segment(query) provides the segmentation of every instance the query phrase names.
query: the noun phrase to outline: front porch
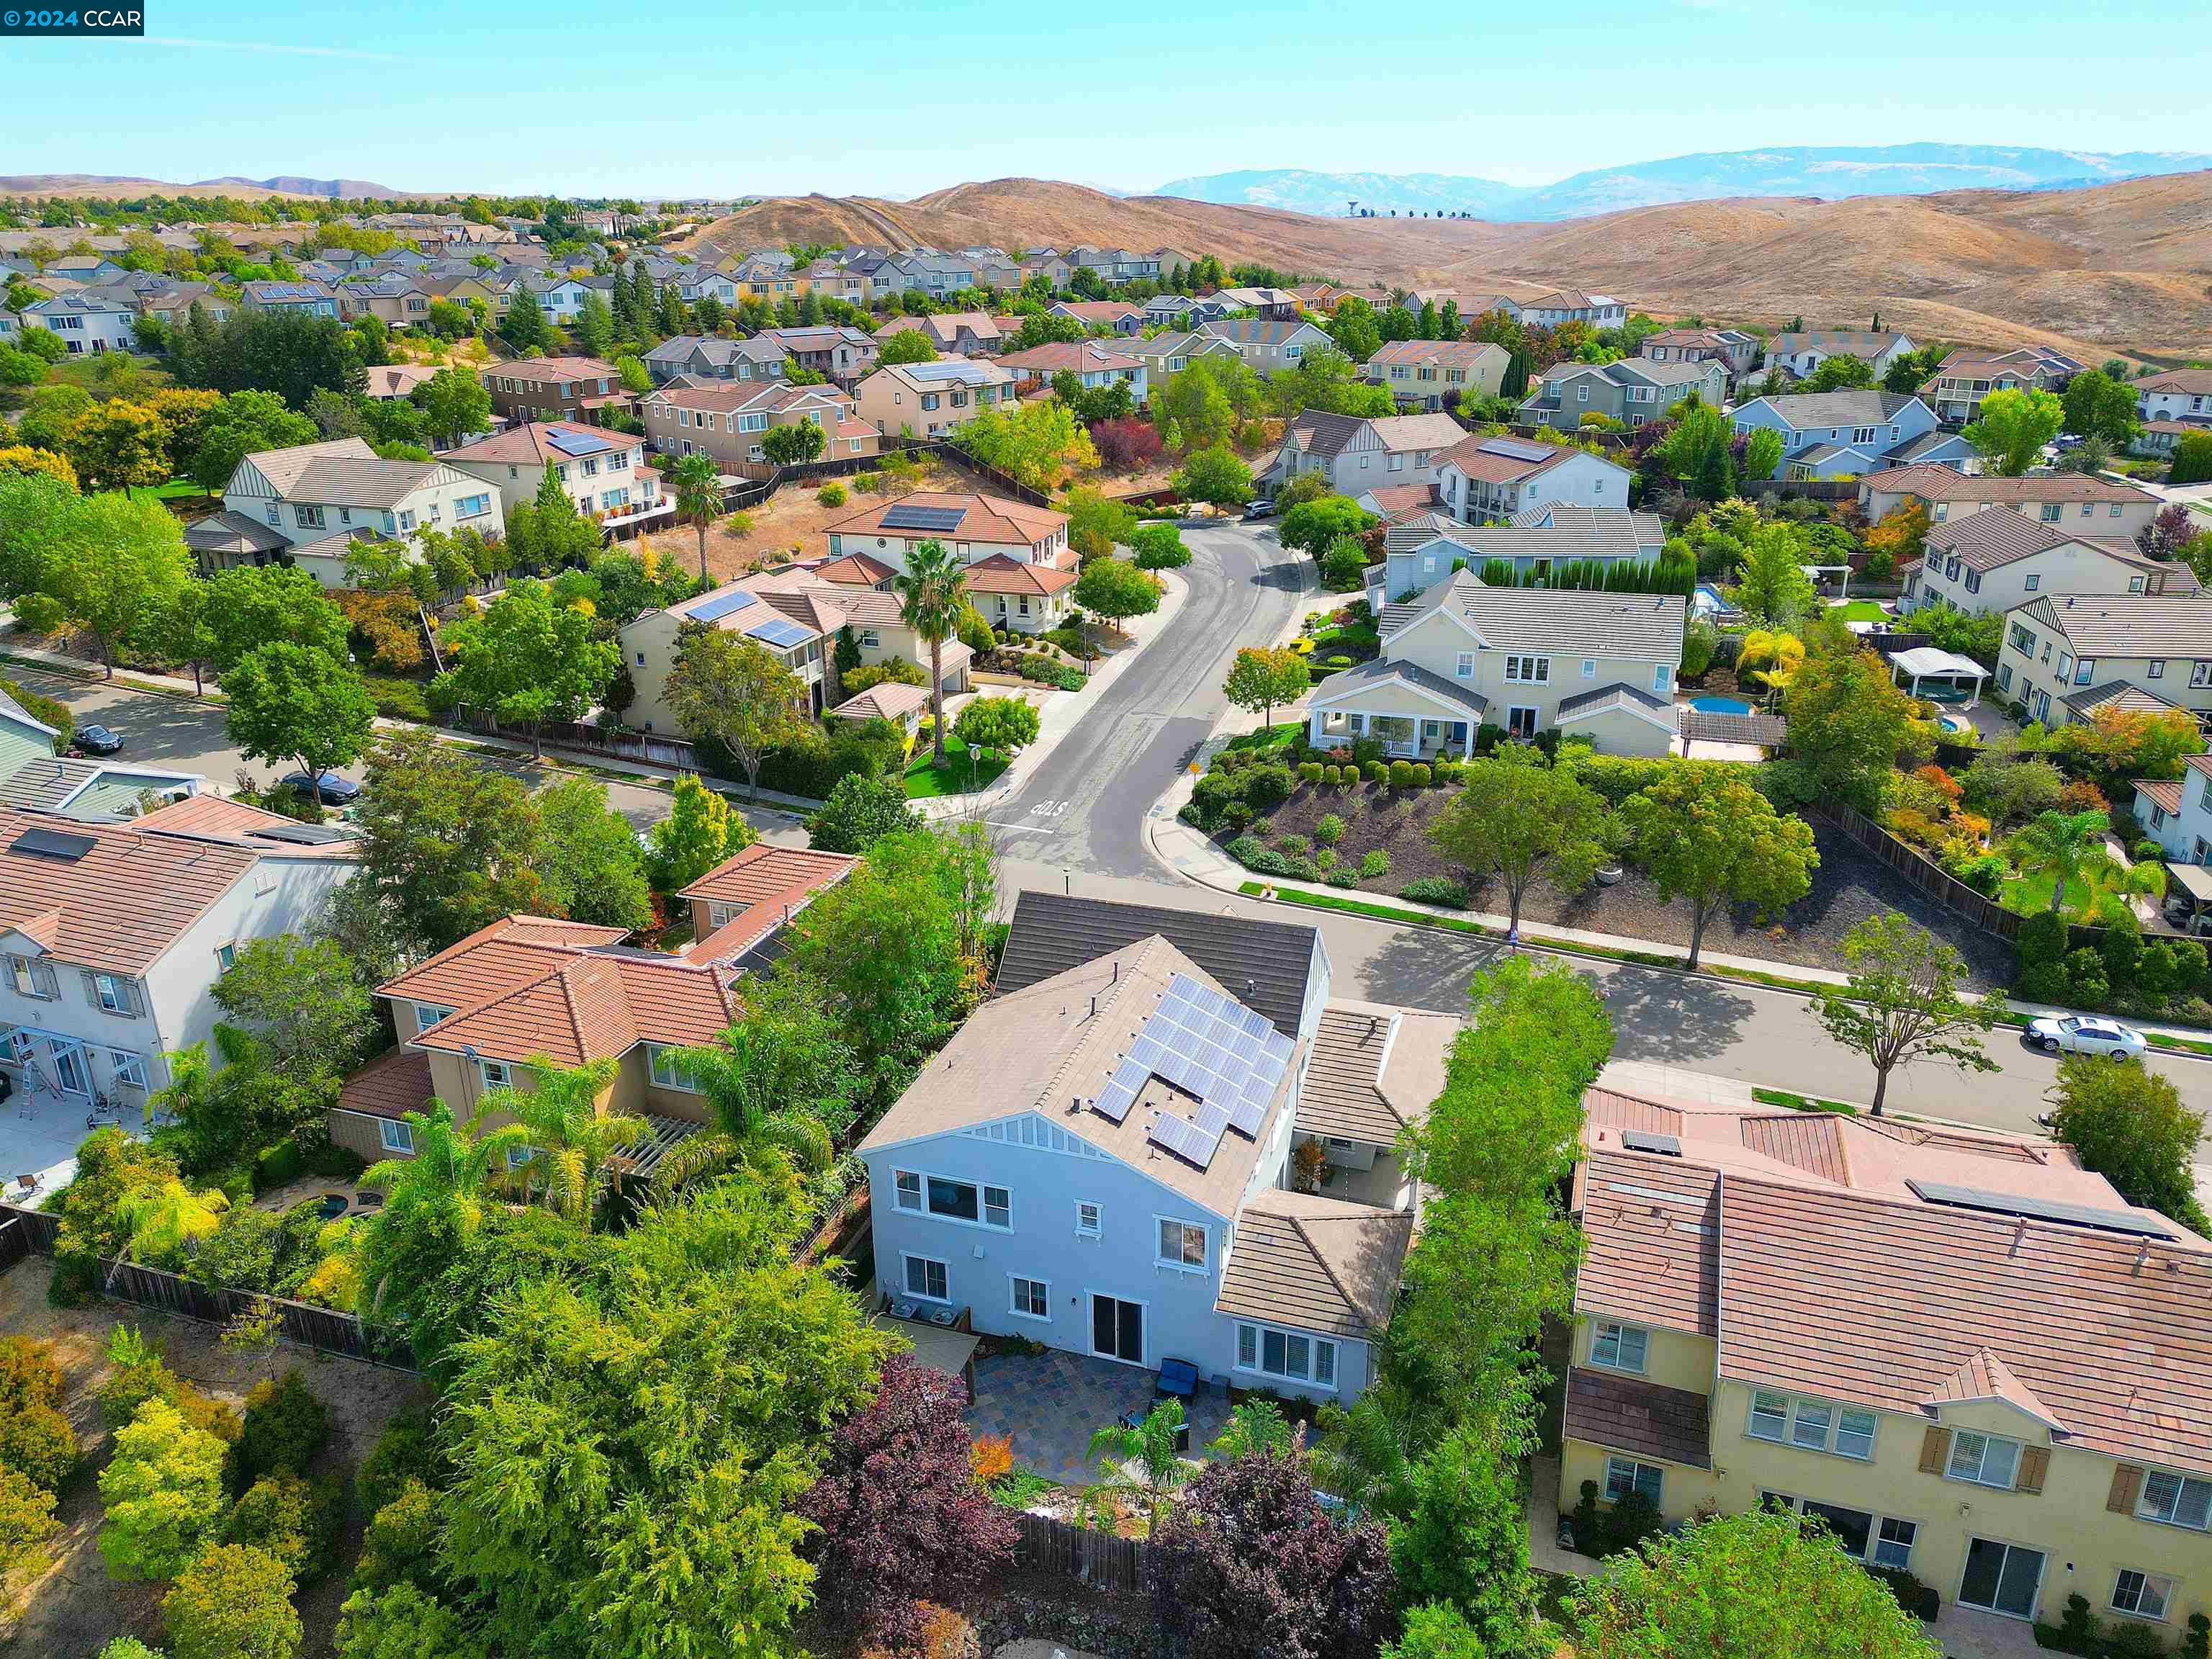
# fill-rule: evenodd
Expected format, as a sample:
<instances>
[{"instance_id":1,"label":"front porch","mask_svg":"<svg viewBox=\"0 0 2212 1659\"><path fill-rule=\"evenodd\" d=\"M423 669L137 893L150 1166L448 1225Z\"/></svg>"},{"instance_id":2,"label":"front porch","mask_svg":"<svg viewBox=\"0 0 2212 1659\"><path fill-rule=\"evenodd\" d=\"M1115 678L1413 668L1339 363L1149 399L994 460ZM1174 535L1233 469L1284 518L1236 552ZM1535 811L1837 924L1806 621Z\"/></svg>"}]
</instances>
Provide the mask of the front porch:
<instances>
[{"instance_id":1,"label":"front porch","mask_svg":"<svg viewBox=\"0 0 2212 1659\"><path fill-rule=\"evenodd\" d=\"M1480 694L1410 662L1377 659L1330 677L1314 690L1309 704L1309 740L1317 747L1348 746L1363 739L1380 742L1387 757L1413 760L1471 757L1477 731L1487 714L1487 701Z\"/></svg>"}]
</instances>

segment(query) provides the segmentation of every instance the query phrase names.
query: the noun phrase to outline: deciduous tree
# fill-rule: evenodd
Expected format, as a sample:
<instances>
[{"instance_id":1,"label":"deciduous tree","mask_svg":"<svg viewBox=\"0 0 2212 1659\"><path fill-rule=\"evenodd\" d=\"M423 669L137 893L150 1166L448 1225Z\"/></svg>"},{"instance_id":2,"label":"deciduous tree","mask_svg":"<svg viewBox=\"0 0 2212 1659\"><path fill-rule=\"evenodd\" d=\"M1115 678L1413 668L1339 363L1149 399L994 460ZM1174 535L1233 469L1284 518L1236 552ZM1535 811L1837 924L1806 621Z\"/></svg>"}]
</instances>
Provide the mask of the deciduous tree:
<instances>
[{"instance_id":1,"label":"deciduous tree","mask_svg":"<svg viewBox=\"0 0 2212 1659\"><path fill-rule=\"evenodd\" d=\"M1211 505L1219 509L1233 508L1249 499L1254 484L1249 468L1228 447L1218 446L1197 451L1188 456L1173 480L1175 489L1185 499Z\"/></svg>"},{"instance_id":2,"label":"deciduous tree","mask_svg":"<svg viewBox=\"0 0 2212 1659\"><path fill-rule=\"evenodd\" d=\"M165 1399L148 1400L114 1436L114 1450L98 1482L106 1518L99 1534L99 1549L111 1575L122 1579L172 1579L183 1571L220 1521L224 1504L222 1480L226 1448L215 1435L192 1426Z\"/></svg>"},{"instance_id":3,"label":"deciduous tree","mask_svg":"<svg viewBox=\"0 0 2212 1659\"><path fill-rule=\"evenodd\" d=\"M324 653L283 640L249 650L222 678L227 699L225 732L247 757L276 764L295 759L311 780L357 760L366 750L374 728L375 707L356 670Z\"/></svg>"},{"instance_id":4,"label":"deciduous tree","mask_svg":"<svg viewBox=\"0 0 2212 1659\"><path fill-rule=\"evenodd\" d=\"M264 644L291 642L342 663L347 655L348 622L313 574L295 566L272 565L261 567L244 566L221 571L206 579L204 615L210 641L209 660L220 676L250 652Z\"/></svg>"},{"instance_id":5,"label":"deciduous tree","mask_svg":"<svg viewBox=\"0 0 2212 1659\"><path fill-rule=\"evenodd\" d=\"M507 725L526 725L532 732L533 758L542 755L543 732L546 723L580 720L603 697L620 663L620 645L616 640L598 637L590 613L574 605L559 605L542 581L515 581L480 613L447 630L443 653L450 666L433 682L433 692L448 704L481 711Z\"/></svg>"},{"instance_id":6,"label":"deciduous tree","mask_svg":"<svg viewBox=\"0 0 2212 1659\"><path fill-rule=\"evenodd\" d=\"M652 926L653 908L642 851L629 821L610 805L605 785L594 778L572 775L548 785L535 799L542 833L540 872L546 890L562 915L578 921L635 930Z\"/></svg>"},{"instance_id":7,"label":"deciduous tree","mask_svg":"<svg viewBox=\"0 0 2212 1659\"><path fill-rule=\"evenodd\" d=\"M1224 693L1233 705L1250 712L1262 712L1264 726L1271 729L1273 707L1294 702L1307 690L1310 677L1305 659L1286 647L1240 647L1224 685Z\"/></svg>"},{"instance_id":8,"label":"deciduous tree","mask_svg":"<svg viewBox=\"0 0 2212 1659\"><path fill-rule=\"evenodd\" d=\"M518 779L481 764L420 727L385 733L368 752L364 794L356 816L363 837L362 880L373 886L416 954L441 949L499 916L546 913L551 903L538 873L540 824L530 793Z\"/></svg>"},{"instance_id":9,"label":"deciduous tree","mask_svg":"<svg viewBox=\"0 0 2212 1659\"><path fill-rule=\"evenodd\" d=\"M421 409L428 434L447 447L456 444L467 434L488 430L492 422L492 405L486 387L474 374L461 368L450 367L440 370L415 391L412 399Z\"/></svg>"},{"instance_id":10,"label":"deciduous tree","mask_svg":"<svg viewBox=\"0 0 2212 1659\"><path fill-rule=\"evenodd\" d=\"M1809 891L1811 871L1819 864L1811 830L1800 818L1778 816L1771 804L1747 784L1710 769L1683 766L1625 801L1620 811L1631 831L1633 857L1652 878L1663 902L1686 897L1692 907L1689 967L1697 967L1705 928L1727 904L1741 903L1770 918Z\"/></svg>"},{"instance_id":11,"label":"deciduous tree","mask_svg":"<svg viewBox=\"0 0 2212 1659\"><path fill-rule=\"evenodd\" d=\"M648 831L653 883L662 890L672 893L688 886L727 859L752 843L752 832L743 817L732 812L726 799L696 775L680 775L674 783L670 814Z\"/></svg>"},{"instance_id":12,"label":"deciduous tree","mask_svg":"<svg viewBox=\"0 0 2212 1659\"><path fill-rule=\"evenodd\" d=\"M97 405L80 418L70 429L66 453L88 489L149 488L167 482L172 474L166 424L150 408L117 397Z\"/></svg>"},{"instance_id":13,"label":"deciduous tree","mask_svg":"<svg viewBox=\"0 0 2212 1659\"><path fill-rule=\"evenodd\" d=\"M1916 764L1931 751L1931 739L1905 694L1894 684L1881 659L1848 639L1829 634L1810 636L1812 649L1784 697L1791 757L1808 765L1823 791L1866 813L1878 810L1885 781L1900 763Z\"/></svg>"},{"instance_id":14,"label":"deciduous tree","mask_svg":"<svg viewBox=\"0 0 2212 1659\"><path fill-rule=\"evenodd\" d=\"M918 329L899 329L884 338L880 348L878 361L880 368L936 362L939 354L927 335Z\"/></svg>"},{"instance_id":15,"label":"deciduous tree","mask_svg":"<svg viewBox=\"0 0 2212 1659\"><path fill-rule=\"evenodd\" d=\"M805 463L820 458L827 441L821 426L810 420L803 420L770 428L762 437L763 453L769 463L780 467Z\"/></svg>"},{"instance_id":16,"label":"deciduous tree","mask_svg":"<svg viewBox=\"0 0 2212 1659\"><path fill-rule=\"evenodd\" d=\"M1158 611L1162 592L1158 580L1127 560L1100 556L1085 565L1072 592L1075 602L1119 629L1130 618Z\"/></svg>"},{"instance_id":17,"label":"deciduous tree","mask_svg":"<svg viewBox=\"0 0 2212 1659\"><path fill-rule=\"evenodd\" d=\"M295 1589L293 1576L283 1561L267 1550L230 1544L211 1545L196 1558L165 1597L161 1609L174 1659L292 1659L302 1638L302 1626L291 1601Z\"/></svg>"},{"instance_id":18,"label":"deciduous tree","mask_svg":"<svg viewBox=\"0 0 2212 1659\"><path fill-rule=\"evenodd\" d=\"M2200 1234L2206 1231L2206 1220L2194 1187L2193 1168L2204 1125L2204 1116L2183 1106L2173 1082L2136 1060L2118 1064L2081 1054L2064 1057L2050 1097L2055 1102L2049 1125L2054 1136L2075 1152L2086 1167L2106 1177L2127 1201L2165 1213Z\"/></svg>"},{"instance_id":19,"label":"deciduous tree","mask_svg":"<svg viewBox=\"0 0 2212 1659\"><path fill-rule=\"evenodd\" d=\"M2138 427L2136 395L2132 388L2097 368L2073 376L2060 396L2067 430L2083 437L2096 436L2114 447L2124 447L2134 441Z\"/></svg>"},{"instance_id":20,"label":"deciduous tree","mask_svg":"<svg viewBox=\"0 0 2212 1659\"><path fill-rule=\"evenodd\" d=\"M2042 450L2061 429L2065 412L2058 396L2046 391L2007 387L1989 392L1981 404L1978 418L1964 428L1962 435L1972 444L1990 471L2002 476L2020 476L2036 462Z\"/></svg>"},{"instance_id":21,"label":"deciduous tree","mask_svg":"<svg viewBox=\"0 0 2212 1659\"><path fill-rule=\"evenodd\" d=\"M225 1014L258 1037L277 1066L302 1079L340 1078L351 1069L374 1024L374 1008L349 959L337 944L288 933L244 944L214 988L214 998Z\"/></svg>"},{"instance_id":22,"label":"deciduous tree","mask_svg":"<svg viewBox=\"0 0 2212 1659\"><path fill-rule=\"evenodd\" d=\"M61 497L58 513L46 525L46 550L34 591L66 622L92 637L107 675L112 677L117 654L129 638L156 629L191 580L191 566L178 520L157 501L115 495Z\"/></svg>"},{"instance_id":23,"label":"deciduous tree","mask_svg":"<svg viewBox=\"0 0 2212 1659\"><path fill-rule=\"evenodd\" d=\"M1495 872L1504 887L1509 903L1509 939L1518 940L1518 921L1529 884L1540 870L1565 893L1582 889L1605 857L1608 816L1604 799L1579 782L1571 769L1549 767L1534 753L1517 746L1501 749L1494 757L1470 763L1463 772L1462 786L1429 827L1429 839L1440 853L1480 882Z\"/></svg>"},{"instance_id":24,"label":"deciduous tree","mask_svg":"<svg viewBox=\"0 0 2212 1659\"><path fill-rule=\"evenodd\" d=\"M1876 1084L1870 1110L1881 1115L1892 1072L1923 1060L1944 1060L1963 1072L1997 1069L1983 1048L1980 1037L1994 1025L1996 1004L1961 995L1966 965L1954 949L1895 913L1881 912L1854 926L1841 947L1850 970L1848 986L1825 989L1814 998L1814 1012L1834 1041L1868 1057L1876 1070Z\"/></svg>"},{"instance_id":25,"label":"deciduous tree","mask_svg":"<svg viewBox=\"0 0 2212 1659\"><path fill-rule=\"evenodd\" d=\"M1042 724L1036 708L1022 697L1011 696L980 696L969 701L953 723L953 737L963 744L1010 754L1036 741Z\"/></svg>"}]
</instances>

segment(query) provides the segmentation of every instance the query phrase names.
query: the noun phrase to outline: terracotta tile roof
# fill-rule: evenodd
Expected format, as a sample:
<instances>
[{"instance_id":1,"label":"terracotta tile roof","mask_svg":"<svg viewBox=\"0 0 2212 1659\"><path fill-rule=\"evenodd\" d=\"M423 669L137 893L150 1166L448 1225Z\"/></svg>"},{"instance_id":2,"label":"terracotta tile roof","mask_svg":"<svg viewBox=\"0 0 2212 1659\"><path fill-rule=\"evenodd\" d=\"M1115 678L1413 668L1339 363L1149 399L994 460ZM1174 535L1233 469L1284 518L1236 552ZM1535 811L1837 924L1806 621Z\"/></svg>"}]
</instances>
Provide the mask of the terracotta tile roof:
<instances>
[{"instance_id":1,"label":"terracotta tile roof","mask_svg":"<svg viewBox=\"0 0 2212 1659\"><path fill-rule=\"evenodd\" d=\"M388 1051L343 1080L337 1109L381 1118L398 1119L410 1111L421 1111L433 1097L434 1088L428 1054L416 1049L399 1046Z\"/></svg>"},{"instance_id":2,"label":"terracotta tile roof","mask_svg":"<svg viewBox=\"0 0 2212 1659\"><path fill-rule=\"evenodd\" d=\"M1434 505L1436 499L1434 486L1425 483L1375 487L1364 492L1364 497L1375 502L1375 510L1387 519L1403 514L1423 512Z\"/></svg>"},{"instance_id":3,"label":"terracotta tile roof","mask_svg":"<svg viewBox=\"0 0 2212 1659\"><path fill-rule=\"evenodd\" d=\"M1784 1112L1771 1115L1743 1118L1739 1127L1744 1146L1750 1150L1840 1185L1850 1184L1843 1134L1838 1119L1834 1115Z\"/></svg>"},{"instance_id":4,"label":"terracotta tile roof","mask_svg":"<svg viewBox=\"0 0 2212 1659\"><path fill-rule=\"evenodd\" d=\"M1386 1326L1413 1224L1411 1214L1269 1188L1252 1196L1239 1211L1235 1249L1224 1272L1216 1311L1316 1333L1364 1340Z\"/></svg>"},{"instance_id":5,"label":"terracotta tile roof","mask_svg":"<svg viewBox=\"0 0 2212 1659\"><path fill-rule=\"evenodd\" d=\"M1923 1397L1923 1405L1936 1408L1945 1404L1990 1399L2002 1400L2048 1424L2055 1434L2063 1435L2071 1432L2014 1375L1999 1355L1985 1346Z\"/></svg>"},{"instance_id":6,"label":"terracotta tile roof","mask_svg":"<svg viewBox=\"0 0 2212 1659\"><path fill-rule=\"evenodd\" d=\"M1387 343L1368 360L1370 365L1435 363L1441 366L1466 368L1478 366L1494 356L1502 361L1508 355L1502 347L1489 342L1425 340L1414 339Z\"/></svg>"},{"instance_id":7,"label":"terracotta tile roof","mask_svg":"<svg viewBox=\"0 0 2212 1659\"><path fill-rule=\"evenodd\" d=\"M1871 491L1887 494L1913 494L1930 502L1970 501L1982 503L2057 502L2155 502L2158 498L2142 489L2079 473L2057 473L2013 477L1963 474L1946 466L1923 465L1884 470L1864 476L1861 481Z\"/></svg>"},{"instance_id":8,"label":"terracotta tile roof","mask_svg":"<svg viewBox=\"0 0 2212 1659\"><path fill-rule=\"evenodd\" d=\"M1003 554L994 556L967 567L965 586L971 592L1051 595L1073 586L1080 573L1063 568L1018 561Z\"/></svg>"},{"instance_id":9,"label":"terracotta tile roof","mask_svg":"<svg viewBox=\"0 0 2212 1659\"><path fill-rule=\"evenodd\" d=\"M1048 343L1000 357L1001 367L1018 371L1026 371L1047 376L1060 372L1093 372L1133 371L1146 365L1139 359L1100 341L1090 340L1073 343Z\"/></svg>"},{"instance_id":10,"label":"terracotta tile roof","mask_svg":"<svg viewBox=\"0 0 2212 1659\"><path fill-rule=\"evenodd\" d=\"M2182 783L2179 781L2166 781L2146 779L2135 779L2132 785L2136 791L2170 814L2179 814L2182 804Z\"/></svg>"},{"instance_id":11,"label":"terracotta tile roof","mask_svg":"<svg viewBox=\"0 0 2212 1659\"><path fill-rule=\"evenodd\" d=\"M1459 1022L1450 1016L1426 1014L1374 1004L1331 1001L1322 1012L1297 1109L1297 1131L1385 1147L1394 1146L1401 1129L1422 1116L1443 1087L1448 1054Z\"/></svg>"},{"instance_id":12,"label":"terracotta tile roof","mask_svg":"<svg viewBox=\"0 0 2212 1659\"><path fill-rule=\"evenodd\" d=\"M495 363L484 371L487 375L543 380L568 379L610 379L619 384L622 372L613 364L591 356L569 355L525 359Z\"/></svg>"},{"instance_id":13,"label":"terracotta tile roof","mask_svg":"<svg viewBox=\"0 0 2212 1659\"><path fill-rule=\"evenodd\" d=\"M1550 452L1534 459L1517 452L1534 447L1533 441L1509 441L1510 447L1498 447L1499 441L1491 436L1469 435L1453 444L1438 459L1440 465L1450 465L1471 479L1497 484L1516 483L1539 475L1572 456L1586 453L1565 447L1542 446Z\"/></svg>"},{"instance_id":14,"label":"terracotta tile roof","mask_svg":"<svg viewBox=\"0 0 2212 1659\"><path fill-rule=\"evenodd\" d=\"M2136 392L2171 392L2191 395L2212 395L2212 368L2181 368L2160 373L2130 383Z\"/></svg>"},{"instance_id":15,"label":"terracotta tile roof","mask_svg":"<svg viewBox=\"0 0 2212 1659\"><path fill-rule=\"evenodd\" d=\"M731 920L689 946L684 955L693 962L732 962L782 926L818 893L844 878L860 860L849 855L757 843L712 869L675 896L684 899L738 907Z\"/></svg>"},{"instance_id":16,"label":"terracotta tile roof","mask_svg":"<svg viewBox=\"0 0 2212 1659\"><path fill-rule=\"evenodd\" d=\"M1112 301L1075 301L1058 302L1052 309L1085 322L1115 322L1127 317L1144 315L1144 307L1129 302Z\"/></svg>"},{"instance_id":17,"label":"terracotta tile roof","mask_svg":"<svg viewBox=\"0 0 2212 1659\"><path fill-rule=\"evenodd\" d=\"M864 553L854 553L813 566L813 574L822 580L839 585L875 587L890 580L897 573L894 568Z\"/></svg>"},{"instance_id":18,"label":"terracotta tile roof","mask_svg":"<svg viewBox=\"0 0 2212 1659\"><path fill-rule=\"evenodd\" d=\"M1563 1431L1567 1437L1634 1455L1650 1456L1692 1468L1710 1468L1710 1401L1705 1395L1577 1366L1569 1371Z\"/></svg>"},{"instance_id":19,"label":"terracotta tile roof","mask_svg":"<svg viewBox=\"0 0 2212 1659\"><path fill-rule=\"evenodd\" d=\"M1588 1242L1575 1292L1577 1311L1606 1313L1707 1337L1717 1335L1720 1176L1717 1171L1677 1159L1594 1151L1577 1170L1574 1188Z\"/></svg>"},{"instance_id":20,"label":"terracotta tile roof","mask_svg":"<svg viewBox=\"0 0 2212 1659\"><path fill-rule=\"evenodd\" d=\"M943 532L943 539L975 543L1013 544L1027 547L1048 538L1066 526L1066 516L1054 510L979 494L917 491L892 501L872 504L850 517L827 526L828 533L842 536L913 535L915 531L884 530L883 515L900 507L960 511L963 516L955 529Z\"/></svg>"},{"instance_id":21,"label":"terracotta tile roof","mask_svg":"<svg viewBox=\"0 0 2212 1659\"><path fill-rule=\"evenodd\" d=\"M828 711L836 719L860 721L880 719L899 722L917 713L930 703L930 694L926 688L896 682L882 682L860 692Z\"/></svg>"},{"instance_id":22,"label":"terracotta tile roof","mask_svg":"<svg viewBox=\"0 0 2212 1659\"><path fill-rule=\"evenodd\" d=\"M442 454L442 460L539 465L562 465L582 459L585 453L618 465L626 455L641 461L644 439L605 428L566 422L533 422L514 427ZM560 442L582 447L573 449L560 447Z\"/></svg>"}]
</instances>

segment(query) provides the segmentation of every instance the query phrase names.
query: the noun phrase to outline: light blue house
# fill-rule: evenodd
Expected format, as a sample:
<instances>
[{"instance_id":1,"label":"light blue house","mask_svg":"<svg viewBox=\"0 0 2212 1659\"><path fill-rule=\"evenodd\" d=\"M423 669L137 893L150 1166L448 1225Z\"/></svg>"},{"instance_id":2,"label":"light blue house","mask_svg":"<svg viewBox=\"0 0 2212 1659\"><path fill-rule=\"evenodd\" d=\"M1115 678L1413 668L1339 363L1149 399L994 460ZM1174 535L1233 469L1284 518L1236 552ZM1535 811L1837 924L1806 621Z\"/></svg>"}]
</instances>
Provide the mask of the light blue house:
<instances>
[{"instance_id":1,"label":"light blue house","mask_svg":"<svg viewBox=\"0 0 2212 1659\"><path fill-rule=\"evenodd\" d=\"M256 281L241 285L241 303L249 312L287 312L316 317L337 318L340 306L333 289L318 281Z\"/></svg>"},{"instance_id":2,"label":"light blue house","mask_svg":"<svg viewBox=\"0 0 2212 1659\"><path fill-rule=\"evenodd\" d=\"M1027 891L1019 896L994 997L978 1010L860 1146L870 1175L876 1284L891 1316L1029 1339L1075 1354L1155 1370L1168 1358L1190 1361L1204 1386L1261 1389L1348 1403L1368 1385L1373 1345L1389 1318L1419 1199L1394 1157L1397 1135L1440 1091L1454 1018L1329 999L1329 960L1314 927ZM1310 1140L1322 1150L1326 1176L1314 1191L1295 1191L1293 1149Z\"/></svg>"},{"instance_id":3,"label":"light blue house","mask_svg":"<svg viewBox=\"0 0 2212 1659\"><path fill-rule=\"evenodd\" d=\"M1919 397L1867 388L1758 398L1735 409L1731 416L1737 436L1764 428L1781 434L1784 456L1771 478L1805 480L1853 477L1912 461L1961 465L1974 454L1971 447L1954 434L1923 442L1939 425L1934 412Z\"/></svg>"}]
</instances>

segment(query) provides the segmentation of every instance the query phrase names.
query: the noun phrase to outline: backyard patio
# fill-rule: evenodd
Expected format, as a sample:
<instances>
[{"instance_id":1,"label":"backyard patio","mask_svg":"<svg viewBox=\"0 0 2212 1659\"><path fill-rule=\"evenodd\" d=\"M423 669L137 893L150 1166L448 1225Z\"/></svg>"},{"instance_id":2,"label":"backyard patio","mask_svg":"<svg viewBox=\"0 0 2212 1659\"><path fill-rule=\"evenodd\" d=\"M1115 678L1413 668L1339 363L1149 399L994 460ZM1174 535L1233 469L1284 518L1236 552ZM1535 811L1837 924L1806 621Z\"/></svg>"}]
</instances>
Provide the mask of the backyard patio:
<instances>
[{"instance_id":1,"label":"backyard patio","mask_svg":"<svg viewBox=\"0 0 2212 1659\"><path fill-rule=\"evenodd\" d=\"M975 1398L965 1418L975 1436L1010 1437L1014 1462L1059 1484L1089 1485L1098 1480L1097 1468L1087 1455L1091 1436L1098 1428L1112 1426L1124 1413L1139 1418L1152 1406L1157 1371L1048 1349L1039 1353L980 1353L974 1361ZM1220 1434L1230 1415L1230 1400L1202 1385L1186 1407L1191 1457L1204 1457L1206 1446Z\"/></svg>"}]
</instances>

